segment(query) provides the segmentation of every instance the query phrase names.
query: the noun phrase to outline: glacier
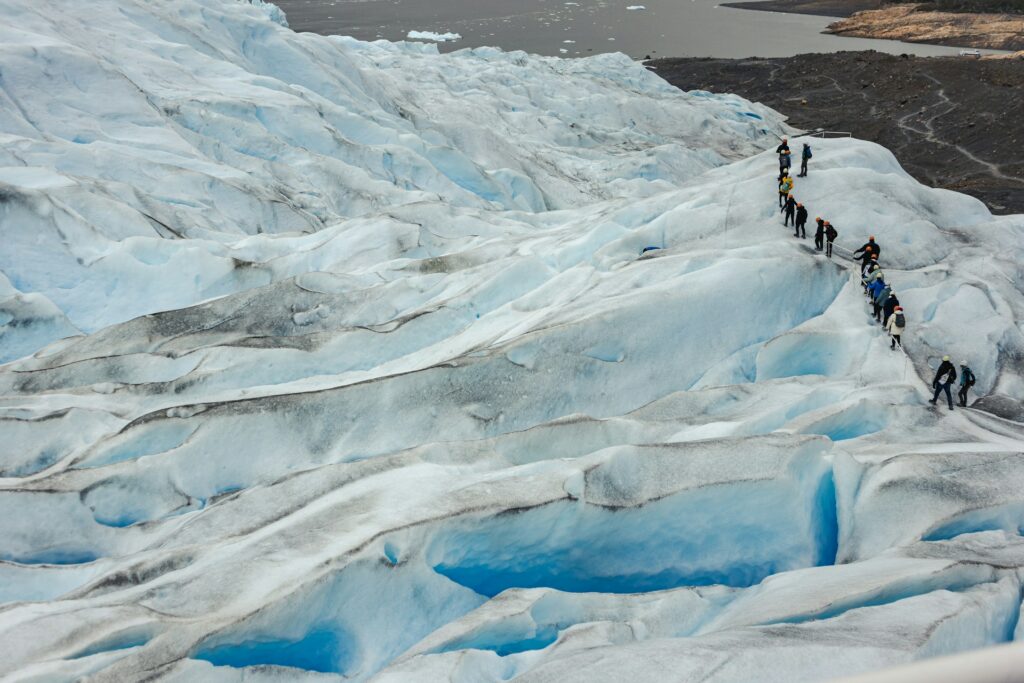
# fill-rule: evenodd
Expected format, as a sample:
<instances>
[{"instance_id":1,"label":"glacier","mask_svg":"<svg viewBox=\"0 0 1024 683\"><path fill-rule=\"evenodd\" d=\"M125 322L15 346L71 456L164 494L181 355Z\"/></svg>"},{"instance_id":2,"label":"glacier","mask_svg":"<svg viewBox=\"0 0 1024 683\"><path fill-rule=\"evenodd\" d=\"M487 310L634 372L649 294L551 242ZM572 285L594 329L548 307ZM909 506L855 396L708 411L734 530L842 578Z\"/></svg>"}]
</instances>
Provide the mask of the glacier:
<instances>
[{"instance_id":1,"label":"glacier","mask_svg":"<svg viewBox=\"0 0 1024 683\"><path fill-rule=\"evenodd\" d=\"M796 197L838 227L840 253L876 235L886 272L907 312L906 354L893 350L868 311L849 261L823 258L782 227L776 201L774 145L792 131L778 113L735 96L680 92L622 54L567 60L478 47L441 55L435 46L292 33L279 9L264 1L8 0L0 33L0 548L0 677L14 681L622 681L818 681L1023 638L1024 518L1024 215L993 217L977 199L917 184L886 149L855 139L815 140L810 177L797 179ZM928 409L930 375L945 353L969 361L979 380L971 410Z\"/></svg>"}]
</instances>

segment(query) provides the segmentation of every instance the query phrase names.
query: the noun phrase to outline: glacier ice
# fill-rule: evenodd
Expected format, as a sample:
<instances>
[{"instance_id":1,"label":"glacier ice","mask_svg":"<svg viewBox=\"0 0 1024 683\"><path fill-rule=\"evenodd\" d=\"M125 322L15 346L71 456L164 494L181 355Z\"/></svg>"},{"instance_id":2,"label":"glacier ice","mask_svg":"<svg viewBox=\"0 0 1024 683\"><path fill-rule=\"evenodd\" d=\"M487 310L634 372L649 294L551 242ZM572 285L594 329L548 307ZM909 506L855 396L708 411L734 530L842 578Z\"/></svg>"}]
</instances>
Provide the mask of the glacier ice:
<instances>
[{"instance_id":1,"label":"glacier ice","mask_svg":"<svg viewBox=\"0 0 1024 683\"><path fill-rule=\"evenodd\" d=\"M603 680L812 681L1019 638L1024 571L1023 274L1024 216L992 217L976 199L918 185L883 148L856 140L816 140L814 173L797 181L796 196L838 226L840 247L855 247L870 231L885 247L886 270L908 314L907 355L892 351L866 310L852 272L811 252L778 223L771 147L788 129L780 114L733 96L679 92L621 54L566 60L481 48L440 55L435 46L292 33L280 9L259 0L99 0L86 4L9 0L0 36L0 417L0 676L14 680L221 680L530 681ZM932 368L945 352L968 359L978 377L976 410L937 413L924 407Z\"/></svg>"}]
</instances>

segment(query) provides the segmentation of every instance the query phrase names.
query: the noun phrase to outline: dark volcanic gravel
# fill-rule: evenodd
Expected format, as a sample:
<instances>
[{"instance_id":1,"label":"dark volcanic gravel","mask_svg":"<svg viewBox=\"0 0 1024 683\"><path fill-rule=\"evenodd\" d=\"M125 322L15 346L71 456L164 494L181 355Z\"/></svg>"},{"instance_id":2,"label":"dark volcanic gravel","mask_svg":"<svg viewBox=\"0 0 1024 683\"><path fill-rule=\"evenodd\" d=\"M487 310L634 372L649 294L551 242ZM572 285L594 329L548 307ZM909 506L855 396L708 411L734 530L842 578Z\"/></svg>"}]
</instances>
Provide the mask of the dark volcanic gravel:
<instances>
[{"instance_id":1,"label":"dark volcanic gravel","mask_svg":"<svg viewBox=\"0 0 1024 683\"><path fill-rule=\"evenodd\" d=\"M766 59L661 59L650 62L660 76L683 90L699 89L735 93L767 105L789 117L789 122L798 128L846 131L889 148L908 172L924 183L970 194L983 200L994 213L1024 213L1024 61L1018 59L982 60L959 58L923 58L891 56L871 51L800 55L790 58Z\"/></svg>"}]
</instances>

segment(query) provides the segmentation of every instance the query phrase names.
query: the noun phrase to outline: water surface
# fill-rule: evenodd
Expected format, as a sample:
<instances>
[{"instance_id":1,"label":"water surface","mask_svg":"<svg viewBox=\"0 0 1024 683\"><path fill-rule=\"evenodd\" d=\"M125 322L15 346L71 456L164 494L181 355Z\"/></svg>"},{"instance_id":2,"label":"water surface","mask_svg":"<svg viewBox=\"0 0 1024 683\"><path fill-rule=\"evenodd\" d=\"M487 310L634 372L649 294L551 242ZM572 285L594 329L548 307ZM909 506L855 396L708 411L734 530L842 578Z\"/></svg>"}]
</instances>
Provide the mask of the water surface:
<instances>
[{"instance_id":1,"label":"water surface","mask_svg":"<svg viewBox=\"0 0 1024 683\"><path fill-rule=\"evenodd\" d=\"M577 56L616 51L635 57L782 57L805 53L871 49L897 54L907 53L925 56L958 54L959 48L841 37L821 33L833 18L720 7L716 0L278 0L294 30L349 35L365 40L403 40L410 30L460 33L461 41L439 44L442 51L487 45L545 55ZM645 6L641 11L626 8L638 5Z\"/></svg>"}]
</instances>

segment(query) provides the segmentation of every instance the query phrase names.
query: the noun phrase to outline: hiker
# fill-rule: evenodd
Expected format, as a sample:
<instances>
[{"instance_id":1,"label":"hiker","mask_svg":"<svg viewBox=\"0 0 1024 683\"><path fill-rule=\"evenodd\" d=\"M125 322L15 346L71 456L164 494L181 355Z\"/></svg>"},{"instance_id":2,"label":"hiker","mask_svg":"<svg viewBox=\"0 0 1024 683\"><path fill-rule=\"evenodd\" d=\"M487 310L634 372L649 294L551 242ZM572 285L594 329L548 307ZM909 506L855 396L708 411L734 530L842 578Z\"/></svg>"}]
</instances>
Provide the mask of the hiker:
<instances>
[{"instance_id":1,"label":"hiker","mask_svg":"<svg viewBox=\"0 0 1024 683\"><path fill-rule=\"evenodd\" d=\"M784 204L783 209L785 215L784 222L784 226L789 225L790 222L794 220L795 211L797 202L796 201L792 194L789 194Z\"/></svg>"},{"instance_id":2,"label":"hiker","mask_svg":"<svg viewBox=\"0 0 1024 683\"><path fill-rule=\"evenodd\" d=\"M890 289L889 298L883 303L883 315L882 322L883 326L887 326L889 319L900 304L895 292Z\"/></svg>"},{"instance_id":3,"label":"hiker","mask_svg":"<svg viewBox=\"0 0 1024 683\"><path fill-rule=\"evenodd\" d=\"M867 243L853 253L855 259L860 254L864 253L862 259L863 261L871 257L867 254L868 250L876 257L880 257L880 248L875 241L875 236L871 234Z\"/></svg>"},{"instance_id":4,"label":"hiker","mask_svg":"<svg viewBox=\"0 0 1024 683\"><path fill-rule=\"evenodd\" d=\"M806 177L808 173L808 162L812 156L812 152L809 144L803 142L803 146L801 156L801 165L798 177Z\"/></svg>"},{"instance_id":5,"label":"hiker","mask_svg":"<svg viewBox=\"0 0 1024 683\"><path fill-rule=\"evenodd\" d=\"M896 306L893 315L890 316L886 325L886 329L890 335L892 340L890 349L895 350L898 344L902 350L901 336L906 326L906 321L902 306Z\"/></svg>"},{"instance_id":6,"label":"hiker","mask_svg":"<svg viewBox=\"0 0 1024 683\"><path fill-rule=\"evenodd\" d=\"M825 235L827 239L826 257L831 258L832 254L833 243L838 235L837 230L833 227L829 221L825 221Z\"/></svg>"},{"instance_id":7,"label":"hiker","mask_svg":"<svg viewBox=\"0 0 1024 683\"><path fill-rule=\"evenodd\" d=\"M792 191L794 184L792 178L786 174L781 178L779 185L779 204L780 208L783 208L786 200Z\"/></svg>"},{"instance_id":8,"label":"hiker","mask_svg":"<svg viewBox=\"0 0 1024 683\"><path fill-rule=\"evenodd\" d=\"M862 266L862 283L866 292L868 284L868 279L874 271L880 268L876 259L870 260Z\"/></svg>"},{"instance_id":9,"label":"hiker","mask_svg":"<svg viewBox=\"0 0 1024 683\"><path fill-rule=\"evenodd\" d=\"M870 291L871 286L876 282L880 280L884 280L884 273L880 267L872 270L868 276L865 281Z\"/></svg>"},{"instance_id":10,"label":"hiker","mask_svg":"<svg viewBox=\"0 0 1024 683\"><path fill-rule=\"evenodd\" d=\"M784 152L789 152L790 150L788 143L788 138L783 136L781 144L776 148L776 154L780 155Z\"/></svg>"},{"instance_id":11,"label":"hiker","mask_svg":"<svg viewBox=\"0 0 1024 683\"><path fill-rule=\"evenodd\" d=\"M962 360L960 364L960 389L958 393L959 403L959 407L967 407L967 398L969 389L976 383L976 379L966 360Z\"/></svg>"},{"instance_id":12,"label":"hiker","mask_svg":"<svg viewBox=\"0 0 1024 683\"><path fill-rule=\"evenodd\" d=\"M798 202L796 205L795 232L794 236L800 236L804 239L806 239L806 225L808 214L806 207L803 206L803 204Z\"/></svg>"},{"instance_id":13,"label":"hiker","mask_svg":"<svg viewBox=\"0 0 1024 683\"><path fill-rule=\"evenodd\" d=\"M781 153L779 160L780 166L780 172L784 172L788 173L791 168L792 162L790 152L787 150Z\"/></svg>"},{"instance_id":14,"label":"hiker","mask_svg":"<svg viewBox=\"0 0 1024 683\"><path fill-rule=\"evenodd\" d=\"M876 299L887 286L883 277L880 277L871 282L868 289L868 296L874 308ZM882 273L879 269L876 273ZM877 317L877 311L874 312Z\"/></svg>"},{"instance_id":15,"label":"hiker","mask_svg":"<svg viewBox=\"0 0 1024 683\"><path fill-rule=\"evenodd\" d=\"M825 227L825 222L819 215L816 219L816 229L814 237L815 241L815 248L819 251L823 250L823 246Z\"/></svg>"},{"instance_id":16,"label":"hiker","mask_svg":"<svg viewBox=\"0 0 1024 683\"><path fill-rule=\"evenodd\" d=\"M950 390L950 386L957 378L956 370L950 361L950 356L945 355L937 371L932 385L935 390L934 397L928 402L935 405L941 392L945 391L948 401L949 410L953 411L953 403Z\"/></svg>"},{"instance_id":17,"label":"hiker","mask_svg":"<svg viewBox=\"0 0 1024 683\"><path fill-rule=\"evenodd\" d=\"M872 252L870 247L862 253L860 257L862 269L863 269L871 262ZM854 252L853 257L855 259L857 258L857 254L858 253Z\"/></svg>"},{"instance_id":18,"label":"hiker","mask_svg":"<svg viewBox=\"0 0 1024 683\"><path fill-rule=\"evenodd\" d=\"M885 303L888 299L891 293L891 288L887 283L883 283L883 286L873 300L873 314L876 321L882 323L882 313Z\"/></svg>"}]
</instances>

